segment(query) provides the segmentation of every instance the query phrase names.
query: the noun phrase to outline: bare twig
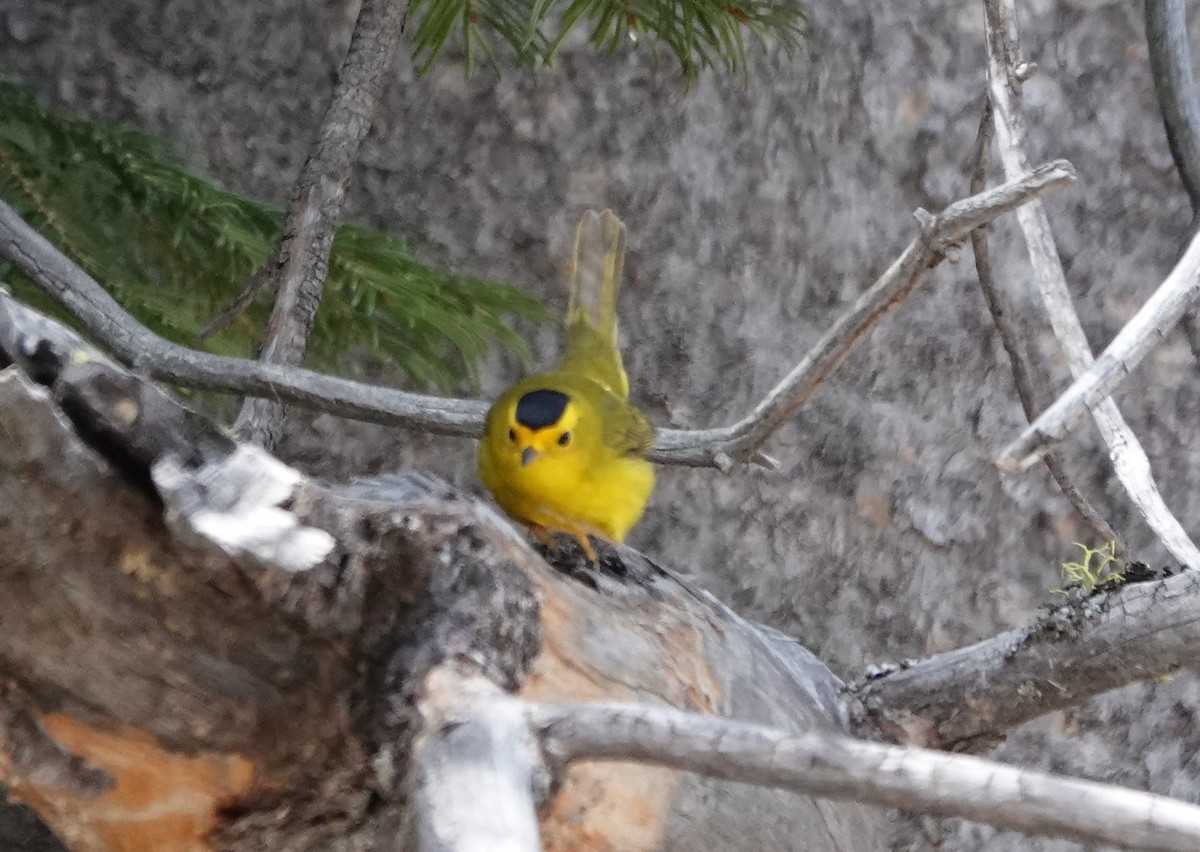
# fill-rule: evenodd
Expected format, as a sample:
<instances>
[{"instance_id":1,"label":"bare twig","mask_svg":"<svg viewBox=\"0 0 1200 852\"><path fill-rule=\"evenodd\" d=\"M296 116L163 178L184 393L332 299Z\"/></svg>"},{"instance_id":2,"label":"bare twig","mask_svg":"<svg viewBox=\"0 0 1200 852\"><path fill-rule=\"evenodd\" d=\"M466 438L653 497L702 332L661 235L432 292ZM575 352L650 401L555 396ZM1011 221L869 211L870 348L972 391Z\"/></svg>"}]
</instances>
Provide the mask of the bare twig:
<instances>
[{"instance_id":1,"label":"bare twig","mask_svg":"<svg viewBox=\"0 0 1200 852\"><path fill-rule=\"evenodd\" d=\"M1193 234L1200 233L1200 95L1197 91L1188 36L1184 0L1145 0L1145 24L1151 69L1167 139L1176 168L1190 201L1193 213L1191 227ZM1185 312L1181 322L1185 337L1195 357L1200 361L1200 321L1193 307Z\"/></svg>"},{"instance_id":2,"label":"bare twig","mask_svg":"<svg viewBox=\"0 0 1200 852\"><path fill-rule=\"evenodd\" d=\"M287 366L301 365L325 284L334 235L340 219L345 192L361 143L369 130L388 67L394 58L407 4L398 0L362 0L352 39L314 149L299 175L297 193L285 215L283 236L270 261L278 271L275 302L258 357L265 363ZM272 447L282 426L283 408L278 402L265 398L245 401L235 428L251 440Z\"/></svg>"},{"instance_id":3,"label":"bare twig","mask_svg":"<svg viewBox=\"0 0 1200 852\"><path fill-rule=\"evenodd\" d=\"M1189 566L1200 567L1200 552L1163 501L1150 470L1148 458L1114 402L1106 398L1093 409L1093 415L1112 459L1115 471L1140 514L1174 558ZM1019 59L1017 25L1013 0L985 0L989 88L996 121L996 138L1006 176L1021 175L1027 167L1023 149L1024 127L1019 109L1020 85L1031 66ZM1026 239L1036 282L1053 328L1074 376L1082 374L1091 364L1093 356L1072 303L1044 207L1036 201L1017 210L1017 217Z\"/></svg>"},{"instance_id":4,"label":"bare twig","mask_svg":"<svg viewBox=\"0 0 1200 852\"><path fill-rule=\"evenodd\" d=\"M273 277L272 271L278 265L274 260L275 256L274 251L269 259L254 271L237 297L222 308L196 335L199 340L204 341L228 327L234 320L244 312L258 293Z\"/></svg>"},{"instance_id":5,"label":"bare twig","mask_svg":"<svg viewBox=\"0 0 1200 852\"><path fill-rule=\"evenodd\" d=\"M1001 452L995 463L1003 470L1016 471L1028 469L1055 444L1063 440L1091 408L1106 399L1126 376L1132 372L1148 352L1163 339L1200 295L1200 233L1192 241L1184 255L1169 275L1133 318L1127 323L1093 364L1078 376L1054 403L1032 422L1030 426Z\"/></svg>"},{"instance_id":6,"label":"bare twig","mask_svg":"<svg viewBox=\"0 0 1200 852\"><path fill-rule=\"evenodd\" d=\"M832 731L813 730L798 734L665 708L612 704L530 706L529 711L551 757L561 760L592 758L646 761L734 781L775 786L810 794L966 818L1037 834L1139 849L1195 850L1200 844L1200 807L1156 795L1010 767L978 758L861 741Z\"/></svg>"},{"instance_id":7,"label":"bare twig","mask_svg":"<svg viewBox=\"0 0 1200 852\"><path fill-rule=\"evenodd\" d=\"M1102 597L1066 605L1044 616L1032 627L1009 631L976 644L938 655L861 684L857 689L871 719L892 738L923 746L961 750L981 741L986 745L1016 725L1061 708L1079 704L1092 696L1182 667L1191 667L1200 651L1200 579L1190 571L1165 580L1133 584Z\"/></svg>"},{"instance_id":8,"label":"bare twig","mask_svg":"<svg viewBox=\"0 0 1200 852\"><path fill-rule=\"evenodd\" d=\"M1065 161L1055 161L1028 172L1021 178L953 204L934 217L920 210L917 220L923 220L920 233L880 278L838 319L805 356L743 419L724 428L660 434L656 460L698 466L726 466L730 460L746 460L807 400L874 325L891 311L920 284L928 270L940 262L947 247L1007 210L1014 209L1049 190L1074 181L1074 169ZM1002 202L999 194L1002 190L1008 199Z\"/></svg>"},{"instance_id":9,"label":"bare twig","mask_svg":"<svg viewBox=\"0 0 1200 852\"><path fill-rule=\"evenodd\" d=\"M1168 142L1181 180L1190 199L1194 220L1200 213L1200 106L1192 66L1192 54L1189 47L1184 0L1145 0L1145 19L1150 65Z\"/></svg>"},{"instance_id":10,"label":"bare twig","mask_svg":"<svg viewBox=\"0 0 1200 852\"><path fill-rule=\"evenodd\" d=\"M991 271L986 228L973 230L970 237L977 275L984 298L1010 362L1016 392L1027 420L1032 421L1036 415L1036 405L1031 374L1027 366L1017 329L1004 310ZM1114 541L1120 554L1126 552L1123 543L1115 530L1090 503L1069 478L1059 459L1054 454L1047 454L1044 459L1046 467L1064 495L1083 519L1093 528L1102 541ZM994 129L993 113L989 99L985 103L976 142L975 158L970 185L971 195L979 194L985 187L987 155L991 145Z\"/></svg>"},{"instance_id":11,"label":"bare twig","mask_svg":"<svg viewBox=\"0 0 1200 852\"><path fill-rule=\"evenodd\" d=\"M171 343L150 332L120 307L104 289L0 202L0 252L58 301L123 362L154 378L189 387L238 393L309 406L341 416L459 436L478 436L487 405L481 401L434 397L362 384L295 367L210 355ZM917 286L947 246L983 224L1075 179L1072 167L1064 161L1054 161L1006 183L950 205L936 217L925 214L920 233L885 273L818 342L812 351L743 419L728 427L699 430L660 430L649 459L661 463L726 469L736 460L761 458L758 448L811 394L841 362L866 332Z\"/></svg>"}]
</instances>

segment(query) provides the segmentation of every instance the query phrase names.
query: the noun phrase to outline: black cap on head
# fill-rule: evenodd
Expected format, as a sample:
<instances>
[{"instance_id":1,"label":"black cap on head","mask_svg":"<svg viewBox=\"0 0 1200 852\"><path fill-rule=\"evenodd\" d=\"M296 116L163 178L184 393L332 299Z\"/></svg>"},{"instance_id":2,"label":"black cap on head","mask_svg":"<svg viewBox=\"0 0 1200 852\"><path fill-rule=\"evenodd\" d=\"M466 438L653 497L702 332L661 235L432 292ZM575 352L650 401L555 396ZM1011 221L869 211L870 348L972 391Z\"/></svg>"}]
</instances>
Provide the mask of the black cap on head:
<instances>
[{"instance_id":1,"label":"black cap on head","mask_svg":"<svg viewBox=\"0 0 1200 852\"><path fill-rule=\"evenodd\" d=\"M556 424L561 418L570 399L567 395L559 391L547 389L538 389L525 394L519 399L516 409L516 421L525 427L536 430Z\"/></svg>"}]
</instances>

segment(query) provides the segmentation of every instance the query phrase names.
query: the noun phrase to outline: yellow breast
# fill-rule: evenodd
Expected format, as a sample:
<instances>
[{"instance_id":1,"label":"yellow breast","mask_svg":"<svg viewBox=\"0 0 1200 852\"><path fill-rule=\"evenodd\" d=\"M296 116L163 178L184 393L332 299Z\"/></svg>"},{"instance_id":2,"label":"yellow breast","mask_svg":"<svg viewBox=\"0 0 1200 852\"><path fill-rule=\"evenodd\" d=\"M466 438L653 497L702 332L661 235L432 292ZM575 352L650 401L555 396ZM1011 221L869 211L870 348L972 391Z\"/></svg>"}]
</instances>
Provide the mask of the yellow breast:
<instances>
[{"instance_id":1,"label":"yellow breast","mask_svg":"<svg viewBox=\"0 0 1200 852\"><path fill-rule=\"evenodd\" d=\"M596 534L620 543L640 519L654 486L653 467L643 459L603 453L545 456L521 466L519 455L496 450L497 442L484 440L479 457L479 471L481 479L504 510L519 520L548 529L573 534Z\"/></svg>"},{"instance_id":2,"label":"yellow breast","mask_svg":"<svg viewBox=\"0 0 1200 852\"><path fill-rule=\"evenodd\" d=\"M556 372L533 376L515 385L494 404L487 417L479 455L479 476L503 509L520 521L578 536L593 533L620 542L641 517L654 485L654 469L641 455L613 441L614 426L633 412L627 403L588 378Z\"/></svg>"}]
</instances>

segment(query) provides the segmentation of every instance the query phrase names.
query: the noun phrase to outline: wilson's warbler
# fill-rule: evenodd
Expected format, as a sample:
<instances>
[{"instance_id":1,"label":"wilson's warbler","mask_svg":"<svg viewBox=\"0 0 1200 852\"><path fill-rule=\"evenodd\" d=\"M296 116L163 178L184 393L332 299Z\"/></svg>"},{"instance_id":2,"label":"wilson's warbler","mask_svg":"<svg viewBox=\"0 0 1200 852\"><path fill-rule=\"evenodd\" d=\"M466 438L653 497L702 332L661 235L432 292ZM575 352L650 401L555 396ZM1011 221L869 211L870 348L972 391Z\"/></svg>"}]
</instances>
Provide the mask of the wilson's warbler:
<instances>
[{"instance_id":1,"label":"wilson's warbler","mask_svg":"<svg viewBox=\"0 0 1200 852\"><path fill-rule=\"evenodd\" d=\"M574 535L592 561L596 561L589 534L619 543L639 520L655 483L653 469L644 456L654 441L654 429L642 412L628 402L629 384L617 344L616 300L624 258L625 227L612 212L586 211L577 228L569 285L570 294L564 355L556 369L524 378L501 396L487 413L478 462L479 476L503 509L513 517L533 527L535 532L559 531Z\"/></svg>"}]
</instances>

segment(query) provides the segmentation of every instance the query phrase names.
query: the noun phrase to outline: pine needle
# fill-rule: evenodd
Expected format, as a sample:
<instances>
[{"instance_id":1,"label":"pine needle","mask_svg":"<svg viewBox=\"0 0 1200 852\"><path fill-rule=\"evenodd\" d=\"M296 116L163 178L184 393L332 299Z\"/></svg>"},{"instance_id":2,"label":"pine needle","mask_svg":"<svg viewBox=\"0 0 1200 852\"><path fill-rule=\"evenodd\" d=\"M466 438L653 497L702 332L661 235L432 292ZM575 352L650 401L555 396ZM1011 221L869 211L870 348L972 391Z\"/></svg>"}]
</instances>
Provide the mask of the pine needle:
<instances>
[{"instance_id":1,"label":"pine needle","mask_svg":"<svg viewBox=\"0 0 1200 852\"><path fill-rule=\"evenodd\" d=\"M483 31L491 32L508 45L519 64L531 68L549 64L568 34L586 21L591 25L591 41L598 49L613 52L638 43L644 34L651 43L663 45L674 54L689 85L704 70L719 67L747 78L747 40L764 49L773 41L790 55L806 34L804 9L791 0L571 0L557 5L548 0L411 0L409 11L413 55L423 73L428 72L458 30L468 72L473 68L473 44L490 44Z\"/></svg>"}]
</instances>

